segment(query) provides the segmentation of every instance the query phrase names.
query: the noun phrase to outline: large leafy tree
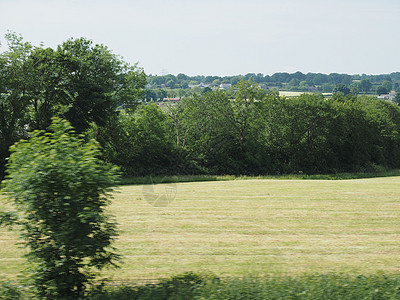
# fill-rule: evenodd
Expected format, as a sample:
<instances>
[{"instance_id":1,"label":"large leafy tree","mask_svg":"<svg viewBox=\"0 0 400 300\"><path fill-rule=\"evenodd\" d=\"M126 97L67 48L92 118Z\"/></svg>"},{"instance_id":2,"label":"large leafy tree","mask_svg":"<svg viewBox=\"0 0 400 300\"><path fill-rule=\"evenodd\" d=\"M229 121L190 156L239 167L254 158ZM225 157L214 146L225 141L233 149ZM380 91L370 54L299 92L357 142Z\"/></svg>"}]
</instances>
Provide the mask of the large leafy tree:
<instances>
[{"instance_id":1,"label":"large leafy tree","mask_svg":"<svg viewBox=\"0 0 400 300\"><path fill-rule=\"evenodd\" d=\"M116 235L116 226L107 214L106 207L109 202L109 195L118 178L118 172L116 168L99 160L99 146L94 140L87 143L74 133L69 123L62 119L55 119L50 127L50 132L34 131L30 140L22 140L13 146L7 170L8 174L4 184L4 190L16 208L16 214L3 214L3 221L13 221L19 225L23 242L29 250L28 258L32 265L32 277L39 296L49 299L76 299L84 295L87 284L93 279L94 271L115 263L118 257L110 245Z\"/></svg>"},{"instance_id":2,"label":"large leafy tree","mask_svg":"<svg viewBox=\"0 0 400 300\"><path fill-rule=\"evenodd\" d=\"M171 167L171 161L174 155L174 149L173 140L169 138L169 132L167 124L167 116L154 102L147 105L140 105L134 114L121 116L113 120L111 129L103 128L97 128L96 133L98 141L104 145L103 150L103 154L106 160L119 165L125 174L139 176L167 174Z\"/></svg>"},{"instance_id":3,"label":"large leafy tree","mask_svg":"<svg viewBox=\"0 0 400 300\"><path fill-rule=\"evenodd\" d=\"M185 149L190 155L202 171L214 173L230 173L239 174L252 173L250 162L253 158L256 146L254 142L256 133L254 123L256 118L258 101L264 98L265 94L252 79L244 81L240 81L237 85L235 90L225 92L219 90L208 92L192 98L185 99L183 109L183 123L187 132L186 145Z\"/></svg>"},{"instance_id":4,"label":"large leafy tree","mask_svg":"<svg viewBox=\"0 0 400 300\"><path fill-rule=\"evenodd\" d=\"M260 174L265 157L258 138L259 134L260 124L258 120L260 113L261 106L260 104L267 96L264 90L263 91L251 77L249 80L241 80L236 86L236 90L233 101L230 101L233 109L233 114L232 118L229 118L235 129L235 133L238 144L235 150L236 155L241 163L239 164L241 173L250 174Z\"/></svg>"},{"instance_id":5,"label":"large leafy tree","mask_svg":"<svg viewBox=\"0 0 400 300\"><path fill-rule=\"evenodd\" d=\"M55 49L32 46L15 33L8 33L6 37L8 44L8 49L0 54L0 179L3 173L5 160L9 154L8 150L10 146L21 138L25 137L27 131L46 128L50 125L52 117L56 116L68 119L79 134L85 131L92 125L105 126L117 113L117 108L121 107L128 111L135 108L141 95L146 82L145 72L135 65L131 66L109 50L106 46L95 44L91 41L83 38L67 40Z\"/></svg>"},{"instance_id":6,"label":"large leafy tree","mask_svg":"<svg viewBox=\"0 0 400 300\"><path fill-rule=\"evenodd\" d=\"M332 92L334 93L332 94L336 94L340 93L344 95L345 96L349 94L350 94L351 91L349 87L348 88L345 84L341 83L337 83L339 84L336 84Z\"/></svg>"},{"instance_id":7,"label":"large leafy tree","mask_svg":"<svg viewBox=\"0 0 400 300\"><path fill-rule=\"evenodd\" d=\"M6 37L8 44L8 51L4 52L0 54L0 179L3 176L5 161L9 154L9 147L21 138L26 136L25 125L28 121L28 116L29 98L28 93L29 71L26 62L33 48L31 44L23 41L21 37L11 33L7 33Z\"/></svg>"},{"instance_id":8,"label":"large leafy tree","mask_svg":"<svg viewBox=\"0 0 400 300\"><path fill-rule=\"evenodd\" d=\"M372 85L369 79L365 79L365 78L360 81L360 90L365 93L369 92L372 86Z\"/></svg>"},{"instance_id":9,"label":"large leafy tree","mask_svg":"<svg viewBox=\"0 0 400 300\"><path fill-rule=\"evenodd\" d=\"M381 85L376 88L376 92L380 97L380 95L389 93L389 92L385 86Z\"/></svg>"},{"instance_id":10,"label":"large leafy tree","mask_svg":"<svg viewBox=\"0 0 400 300\"><path fill-rule=\"evenodd\" d=\"M233 123L234 119L232 107L227 93L225 92L216 90L191 98L184 99L183 114L183 118L181 124L181 132L185 132L185 150L187 154L201 172L208 172L213 174L222 173L237 173L235 159L238 141L235 135Z\"/></svg>"},{"instance_id":11,"label":"large leafy tree","mask_svg":"<svg viewBox=\"0 0 400 300\"><path fill-rule=\"evenodd\" d=\"M109 118L115 114L118 106L123 106L130 109L136 105L146 81L144 72L135 66L131 67L114 54L106 47L102 45L94 44L89 40L82 38L66 41L55 50L38 48L31 54L27 63L32 67L32 75L31 98L34 110L33 127L42 128L50 123L51 117L55 115L68 119L79 133L89 128L90 124L94 123L100 126L104 126Z\"/></svg>"}]
</instances>

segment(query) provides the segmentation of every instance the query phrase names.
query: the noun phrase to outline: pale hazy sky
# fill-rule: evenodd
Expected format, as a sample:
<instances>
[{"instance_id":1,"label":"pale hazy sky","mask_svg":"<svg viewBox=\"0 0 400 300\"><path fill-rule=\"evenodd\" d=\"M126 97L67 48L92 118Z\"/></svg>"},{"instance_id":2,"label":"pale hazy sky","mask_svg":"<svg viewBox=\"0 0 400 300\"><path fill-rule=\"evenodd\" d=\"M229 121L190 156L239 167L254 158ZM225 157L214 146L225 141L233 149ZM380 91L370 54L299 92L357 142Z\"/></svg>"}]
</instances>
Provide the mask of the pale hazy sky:
<instances>
[{"instance_id":1,"label":"pale hazy sky","mask_svg":"<svg viewBox=\"0 0 400 300\"><path fill-rule=\"evenodd\" d=\"M0 35L4 46L4 35L9 30L20 33L26 40L38 46L42 41L45 46L54 47L71 37L85 37L107 46L130 63L138 62L147 74L182 73L189 75L233 75L251 73L272 74L276 72L308 72L362 74L380 74L400 71L400 0L131 0L0 0Z\"/></svg>"}]
</instances>

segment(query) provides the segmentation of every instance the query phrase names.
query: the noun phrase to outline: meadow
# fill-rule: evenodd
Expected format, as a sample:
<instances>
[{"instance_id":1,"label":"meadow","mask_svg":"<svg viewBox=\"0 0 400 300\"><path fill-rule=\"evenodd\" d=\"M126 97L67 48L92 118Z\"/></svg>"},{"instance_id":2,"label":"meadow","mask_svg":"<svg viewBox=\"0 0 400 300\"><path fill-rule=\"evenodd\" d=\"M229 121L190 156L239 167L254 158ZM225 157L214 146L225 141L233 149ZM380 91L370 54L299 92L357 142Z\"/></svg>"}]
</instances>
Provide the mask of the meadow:
<instances>
[{"instance_id":1,"label":"meadow","mask_svg":"<svg viewBox=\"0 0 400 300\"><path fill-rule=\"evenodd\" d=\"M355 274L396 274L400 268L400 211L398 202L400 193L400 177L388 177L345 180L279 180L273 179L196 182L149 185L132 185L120 186L115 194L110 210L119 224L120 235L114 244L123 258L120 269L107 271L107 275L117 282L137 283L153 281L190 271L215 274L221 277L248 276L273 276L338 273ZM23 251L15 245L17 235L2 228L0 232L0 278L15 279L24 266Z\"/></svg>"},{"instance_id":2,"label":"meadow","mask_svg":"<svg viewBox=\"0 0 400 300\"><path fill-rule=\"evenodd\" d=\"M314 92L305 92L287 91L279 91L279 96L284 97L297 97L303 94L311 94ZM332 93L322 93L325 97L332 96Z\"/></svg>"}]
</instances>

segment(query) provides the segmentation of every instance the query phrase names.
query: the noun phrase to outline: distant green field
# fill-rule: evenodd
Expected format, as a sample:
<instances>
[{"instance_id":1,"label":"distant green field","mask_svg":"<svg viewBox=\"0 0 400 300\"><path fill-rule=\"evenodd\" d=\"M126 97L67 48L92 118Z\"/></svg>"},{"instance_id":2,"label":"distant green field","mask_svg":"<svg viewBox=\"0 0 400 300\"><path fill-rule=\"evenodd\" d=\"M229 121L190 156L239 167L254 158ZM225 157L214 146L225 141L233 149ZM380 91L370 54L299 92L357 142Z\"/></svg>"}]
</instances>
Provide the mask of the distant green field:
<instances>
[{"instance_id":1,"label":"distant green field","mask_svg":"<svg viewBox=\"0 0 400 300\"><path fill-rule=\"evenodd\" d=\"M288 91L279 91L279 96L284 97L297 97L301 95L302 94L313 94L313 92L304 92ZM333 94L331 93L322 93L322 95L326 96L330 96Z\"/></svg>"},{"instance_id":2,"label":"distant green field","mask_svg":"<svg viewBox=\"0 0 400 300\"><path fill-rule=\"evenodd\" d=\"M111 208L117 218L121 234L115 246L124 257L121 269L107 272L116 280L133 281L158 279L189 271L214 273L220 276L263 275L295 275L315 273L325 273L374 274L378 272L394 273L400 270L400 177L347 180L242 180L168 184L152 186L122 186L116 195ZM24 262L23 251L15 246L16 234L0 229L0 277L14 278L21 271ZM154 206L150 203L156 203L165 207Z\"/></svg>"}]
</instances>

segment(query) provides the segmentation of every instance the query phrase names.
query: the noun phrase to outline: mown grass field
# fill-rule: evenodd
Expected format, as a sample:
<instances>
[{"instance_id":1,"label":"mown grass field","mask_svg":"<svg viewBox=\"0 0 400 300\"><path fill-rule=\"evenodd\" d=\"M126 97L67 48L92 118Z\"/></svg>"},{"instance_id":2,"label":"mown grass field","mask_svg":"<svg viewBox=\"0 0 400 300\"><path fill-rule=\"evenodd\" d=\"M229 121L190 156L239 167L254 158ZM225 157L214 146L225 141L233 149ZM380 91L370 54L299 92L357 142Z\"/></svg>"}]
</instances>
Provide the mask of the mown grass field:
<instances>
[{"instance_id":1,"label":"mown grass field","mask_svg":"<svg viewBox=\"0 0 400 300\"><path fill-rule=\"evenodd\" d=\"M284 97L296 97L300 96L300 95L305 93L306 94L312 94L312 92L304 92L288 91L279 91L279 96ZM332 96L332 93L322 93L322 95L327 96Z\"/></svg>"},{"instance_id":2,"label":"mown grass field","mask_svg":"<svg viewBox=\"0 0 400 300\"><path fill-rule=\"evenodd\" d=\"M119 224L120 236L115 244L123 258L121 269L107 272L115 280L138 282L168 277L188 271L201 272L211 272L219 276L268 275L296 275L320 273L376 274L380 272L396 274L400 269L400 177L347 180L242 180L169 184L156 185L153 192L150 186L121 186L115 196L111 209ZM0 228L0 278L15 278L24 265L23 250L15 246L16 234ZM167 192L174 195L176 188L176 197L165 207L153 206L150 202L157 200L157 194L163 195ZM166 204L171 198L161 198L159 204Z\"/></svg>"}]
</instances>

